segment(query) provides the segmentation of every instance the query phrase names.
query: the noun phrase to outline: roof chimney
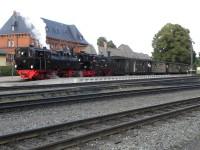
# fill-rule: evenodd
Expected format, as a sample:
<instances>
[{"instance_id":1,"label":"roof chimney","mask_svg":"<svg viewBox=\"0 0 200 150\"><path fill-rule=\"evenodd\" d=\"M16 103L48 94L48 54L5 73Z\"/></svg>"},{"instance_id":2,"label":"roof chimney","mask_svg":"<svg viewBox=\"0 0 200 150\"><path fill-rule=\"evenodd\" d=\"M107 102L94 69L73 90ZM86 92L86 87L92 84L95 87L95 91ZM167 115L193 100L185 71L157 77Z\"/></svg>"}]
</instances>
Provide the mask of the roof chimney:
<instances>
[{"instance_id":1,"label":"roof chimney","mask_svg":"<svg viewBox=\"0 0 200 150\"><path fill-rule=\"evenodd\" d=\"M17 13L14 9L13 14L13 16L17 16Z\"/></svg>"}]
</instances>

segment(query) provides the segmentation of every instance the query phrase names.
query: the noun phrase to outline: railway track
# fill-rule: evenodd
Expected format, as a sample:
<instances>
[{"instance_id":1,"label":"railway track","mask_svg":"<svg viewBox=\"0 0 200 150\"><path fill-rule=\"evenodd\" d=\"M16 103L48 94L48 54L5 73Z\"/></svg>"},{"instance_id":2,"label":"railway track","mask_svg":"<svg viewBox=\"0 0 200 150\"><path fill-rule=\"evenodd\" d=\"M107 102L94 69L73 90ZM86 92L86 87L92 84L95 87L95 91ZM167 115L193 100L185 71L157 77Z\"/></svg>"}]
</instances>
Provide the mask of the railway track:
<instances>
[{"instance_id":1,"label":"railway track","mask_svg":"<svg viewBox=\"0 0 200 150\"><path fill-rule=\"evenodd\" d=\"M136 81L126 81L117 83L110 83L110 84L106 82L98 84L99 83L94 83L91 85L78 85L74 86L70 85L69 86L65 85L62 85L61 87L46 89L41 89L39 88L32 91L29 87L25 88L28 90L22 91L14 91L0 92L0 103L6 99L8 99L12 101L15 101L16 98L20 98L21 100L25 100L28 96L28 98L36 96L38 98L44 98L44 97L48 98L50 94L50 97L54 97L58 95L68 94L73 93L77 94L84 93L84 92L88 93L89 91L94 93L94 92L98 91L118 89L136 87L142 87L151 85L152 86L162 86L180 84L186 84L188 81L190 85L191 84L198 83L199 77L195 77L191 78L187 78L169 79L160 80ZM12 87L15 88L17 87Z\"/></svg>"},{"instance_id":2,"label":"railway track","mask_svg":"<svg viewBox=\"0 0 200 150\"><path fill-rule=\"evenodd\" d=\"M187 82L189 78L191 82L194 81L194 82L199 79L200 79L199 76L187 76L185 77L176 77L166 78L142 79L121 80L102 81L94 82L86 82L74 83L60 84L36 85L18 86L9 86L11 87L0 86L0 92L9 91L13 92L11 91L29 90L36 90L40 89L45 91L43 92L50 90L48 89L52 89L54 90L57 88L61 88L63 89L77 87L84 88L90 86L104 86L104 87L110 84L118 86L121 85L133 85L131 84L138 85L149 85L162 84L167 85L165 84L170 84L174 83L174 84L182 82Z\"/></svg>"},{"instance_id":3,"label":"railway track","mask_svg":"<svg viewBox=\"0 0 200 150\"><path fill-rule=\"evenodd\" d=\"M158 88L151 89L133 90L129 90L113 92L106 92L91 94L84 94L67 96L63 96L47 98L30 100L24 100L26 101L20 100L22 101L2 102L0 104L0 112L9 111L10 111L21 108L27 108L39 106L44 106L52 104L63 104L61 103L70 104L84 102L90 101L103 100L107 100L112 99L116 97L118 98L122 97L135 96L153 94L155 94L167 92L171 92L183 90L188 90L200 88L200 84L195 84L191 85L183 85Z\"/></svg>"},{"instance_id":4,"label":"railway track","mask_svg":"<svg viewBox=\"0 0 200 150\"><path fill-rule=\"evenodd\" d=\"M45 149L52 150L69 148L98 138L103 138L104 136L111 135L116 133L120 133L126 130L132 129L139 126L152 123L156 121L166 119L170 117L174 117L181 114L189 111L193 111L200 108L200 97L199 97L173 102L152 106L122 112L101 116L70 122L31 130L16 133L2 136L0 136L0 149L4 148L8 150L11 149L21 149L19 150L28 149L32 149L36 150Z\"/></svg>"}]
</instances>

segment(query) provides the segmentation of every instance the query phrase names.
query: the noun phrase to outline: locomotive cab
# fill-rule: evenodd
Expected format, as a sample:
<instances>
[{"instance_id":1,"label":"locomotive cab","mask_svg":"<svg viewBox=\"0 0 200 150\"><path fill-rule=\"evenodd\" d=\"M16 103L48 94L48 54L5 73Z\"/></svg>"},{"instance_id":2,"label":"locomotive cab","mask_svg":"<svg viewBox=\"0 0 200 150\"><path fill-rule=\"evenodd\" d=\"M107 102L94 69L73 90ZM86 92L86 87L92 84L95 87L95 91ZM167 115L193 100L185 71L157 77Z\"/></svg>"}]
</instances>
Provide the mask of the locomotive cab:
<instances>
[{"instance_id":1,"label":"locomotive cab","mask_svg":"<svg viewBox=\"0 0 200 150\"><path fill-rule=\"evenodd\" d=\"M27 47L23 48L17 48L15 54L15 64L16 62L15 68L18 69L25 69L29 68L31 69L30 63L31 63L34 56L34 51L29 48L30 47Z\"/></svg>"},{"instance_id":2,"label":"locomotive cab","mask_svg":"<svg viewBox=\"0 0 200 150\"><path fill-rule=\"evenodd\" d=\"M45 74L50 70L51 66L51 53L49 50L36 48L32 47L20 47L22 48L17 48L15 52L15 67L18 73L22 78L27 79L34 79L32 78L41 79L45 77L44 76L42 77L38 77L42 74Z\"/></svg>"}]
</instances>

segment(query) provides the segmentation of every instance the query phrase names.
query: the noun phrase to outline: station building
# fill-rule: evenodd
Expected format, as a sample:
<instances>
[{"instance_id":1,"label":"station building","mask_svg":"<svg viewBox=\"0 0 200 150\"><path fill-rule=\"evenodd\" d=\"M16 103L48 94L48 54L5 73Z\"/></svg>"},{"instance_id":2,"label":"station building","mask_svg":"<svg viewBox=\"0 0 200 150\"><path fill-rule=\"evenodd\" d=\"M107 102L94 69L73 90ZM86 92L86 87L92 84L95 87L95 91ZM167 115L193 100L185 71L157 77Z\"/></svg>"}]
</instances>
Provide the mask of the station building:
<instances>
[{"instance_id":1,"label":"station building","mask_svg":"<svg viewBox=\"0 0 200 150\"><path fill-rule=\"evenodd\" d=\"M128 45L122 44L117 48L113 48L103 47L98 47L98 49L99 53L105 56L108 56L109 55L113 57L121 57L135 59L147 60L151 60L152 59L149 55L141 53L134 52Z\"/></svg>"},{"instance_id":2,"label":"station building","mask_svg":"<svg viewBox=\"0 0 200 150\"><path fill-rule=\"evenodd\" d=\"M2 27L0 30L0 49L4 51L6 55L6 63L9 64L13 61L15 50L18 47L26 47L30 45L33 45L37 47L40 46L38 41L34 36L33 30L34 26L33 24L30 29L27 25L24 18L18 13L14 11L13 14L8 20ZM89 44L88 43L83 36L79 31L75 25L68 25L54 21L43 18L41 18L45 24L46 36L46 42L50 47L50 49L55 50L65 48L73 48L74 51L78 53L79 52L86 48Z\"/></svg>"}]
</instances>

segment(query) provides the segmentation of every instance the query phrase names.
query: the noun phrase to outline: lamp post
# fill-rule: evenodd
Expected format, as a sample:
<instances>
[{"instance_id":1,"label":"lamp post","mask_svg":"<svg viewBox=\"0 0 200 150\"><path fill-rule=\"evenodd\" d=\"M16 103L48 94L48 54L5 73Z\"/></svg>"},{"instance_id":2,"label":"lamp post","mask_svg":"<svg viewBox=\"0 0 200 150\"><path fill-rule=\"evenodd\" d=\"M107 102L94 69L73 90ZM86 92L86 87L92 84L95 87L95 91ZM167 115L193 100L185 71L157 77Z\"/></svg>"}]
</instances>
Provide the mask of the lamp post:
<instances>
[{"instance_id":1,"label":"lamp post","mask_svg":"<svg viewBox=\"0 0 200 150\"><path fill-rule=\"evenodd\" d=\"M191 52L190 50L191 57L190 68L190 72L192 75L193 69L193 44L195 44L195 42L191 40Z\"/></svg>"}]
</instances>

